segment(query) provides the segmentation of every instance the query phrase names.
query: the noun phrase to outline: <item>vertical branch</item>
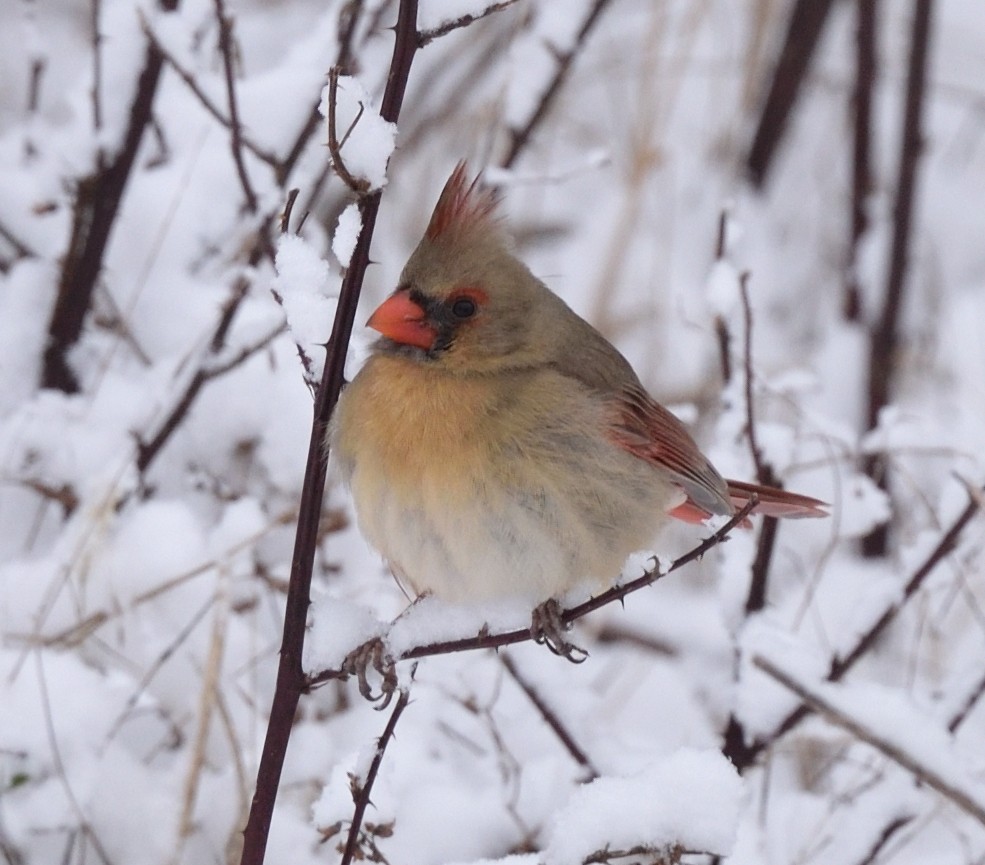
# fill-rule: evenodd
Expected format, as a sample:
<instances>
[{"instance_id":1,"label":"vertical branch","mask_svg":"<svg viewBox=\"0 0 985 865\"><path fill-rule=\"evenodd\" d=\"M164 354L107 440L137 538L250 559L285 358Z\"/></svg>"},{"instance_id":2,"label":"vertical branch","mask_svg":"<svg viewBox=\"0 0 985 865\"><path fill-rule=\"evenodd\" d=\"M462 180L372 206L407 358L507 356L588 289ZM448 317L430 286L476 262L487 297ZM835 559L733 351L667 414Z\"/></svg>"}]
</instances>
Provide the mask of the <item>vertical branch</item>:
<instances>
[{"instance_id":1,"label":"vertical branch","mask_svg":"<svg viewBox=\"0 0 985 865\"><path fill-rule=\"evenodd\" d=\"M144 132L149 125L163 63L162 53L148 41L144 62L131 106L129 121L119 151L108 165L98 165L94 173L80 179L77 184L71 233L61 272L57 294L48 329L48 343L44 353L41 386L75 394L79 389L79 383L67 360L67 354L78 340L102 266L103 259ZM160 9L174 12L179 0L159 0Z\"/></svg>"},{"instance_id":2,"label":"vertical branch","mask_svg":"<svg viewBox=\"0 0 985 865\"><path fill-rule=\"evenodd\" d=\"M102 129L102 108L101 99L102 77L102 55L101 48L102 38L99 28L100 24L102 4L101 0L91 0L91 11L90 16L91 38L93 58L93 80L91 94L93 118L93 128L98 134Z\"/></svg>"},{"instance_id":3,"label":"vertical branch","mask_svg":"<svg viewBox=\"0 0 985 865\"><path fill-rule=\"evenodd\" d=\"M799 95L802 83L832 7L834 0L795 0L784 42L746 161L746 166L752 183L759 189L764 185L776 150L783 138L789 117Z\"/></svg>"},{"instance_id":4,"label":"vertical branch","mask_svg":"<svg viewBox=\"0 0 985 865\"><path fill-rule=\"evenodd\" d=\"M256 213L258 206L258 202L247 173L243 155L242 127L238 112L238 105L235 91L234 56L234 45L232 31L233 23L231 17L226 13L224 0L214 0L216 15L219 27L219 46L223 61L226 88L229 111L231 137L230 142L233 159L246 201L246 208L251 213Z\"/></svg>"},{"instance_id":5,"label":"vertical branch","mask_svg":"<svg viewBox=\"0 0 985 865\"><path fill-rule=\"evenodd\" d=\"M350 865L354 858L362 859L357 850L360 832L365 811L370 803L372 790L381 765L386 748L393 737L396 725L409 702L409 689L402 689L385 728L378 740L375 753L364 782L353 789L355 807L352 821L340 865Z\"/></svg>"},{"instance_id":6,"label":"vertical branch","mask_svg":"<svg viewBox=\"0 0 985 865\"><path fill-rule=\"evenodd\" d=\"M842 309L844 320L852 322L859 321L862 312L857 270L858 246L868 227L867 200L872 188L871 144L872 134L872 99L877 71L876 48L877 0L856 0L855 81L853 95L853 141L851 219Z\"/></svg>"},{"instance_id":7,"label":"vertical branch","mask_svg":"<svg viewBox=\"0 0 985 865\"><path fill-rule=\"evenodd\" d=\"M382 193L378 189L360 199L359 206L362 226L341 290L322 381L317 392L304 480L302 489L276 685L250 813L244 832L243 865L259 865L263 862L280 779L294 718L305 682L302 655L311 580L328 456L324 441L327 424L341 391L345 359L363 279L369 262L369 250ZM400 0L395 31L395 43L381 109L382 118L392 123L398 119L417 44L417 0Z\"/></svg>"},{"instance_id":8,"label":"vertical branch","mask_svg":"<svg viewBox=\"0 0 985 865\"><path fill-rule=\"evenodd\" d=\"M901 148L895 207L894 226L884 304L880 318L872 330L870 344L867 419L867 429L876 428L881 410L891 401L894 371L897 364L900 342L899 321L910 256L910 238L919 161L923 145L923 118L933 1L929 0L914 0L905 106L901 134ZM888 542L888 524L883 524L862 540L862 553L867 557L879 557L886 554ZM885 466L878 455L869 455L864 462L864 472L884 490L888 488Z\"/></svg>"}]
</instances>

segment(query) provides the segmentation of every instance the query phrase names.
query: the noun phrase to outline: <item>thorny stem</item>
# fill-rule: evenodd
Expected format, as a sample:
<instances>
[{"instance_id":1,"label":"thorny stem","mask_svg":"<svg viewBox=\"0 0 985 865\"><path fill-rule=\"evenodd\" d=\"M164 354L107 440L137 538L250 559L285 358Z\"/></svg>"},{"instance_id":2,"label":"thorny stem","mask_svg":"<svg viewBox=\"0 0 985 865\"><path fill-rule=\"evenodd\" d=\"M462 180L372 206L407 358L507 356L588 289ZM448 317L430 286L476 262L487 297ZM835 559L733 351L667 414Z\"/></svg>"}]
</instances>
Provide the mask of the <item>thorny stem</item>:
<instances>
[{"instance_id":1,"label":"thorny stem","mask_svg":"<svg viewBox=\"0 0 985 865\"><path fill-rule=\"evenodd\" d=\"M365 780L354 792L354 801L355 807L345 847L340 865L350 865L357 853L358 841L364 815L371 800L371 793L383 759L385 751L394 734L397 723L409 702L409 688L402 689L385 728L377 743L377 747Z\"/></svg>"},{"instance_id":2,"label":"thorny stem","mask_svg":"<svg viewBox=\"0 0 985 865\"><path fill-rule=\"evenodd\" d=\"M284 629L275 691L257 777L257 785L244 835L242 865L262 865L281 774L300 696L307 683L302 666L302 655L311 581L328 457L324 443L325 431L343 384L345 359L363 279L369 260L369 250L382 193L377 190L358 201L362 225L350 264L343 281L322 381L317 393L301 499L286 607ZM387 122L397 122L416 49L417 0L400 0L393 53L380 114Z\"/></svg>"},{"instance_id":3,"label":"thorny stem","mask_svg":"<svg viewBox=\"0 0 985 865\"><path fill-rule=\"evenodd\" d=\"M660 570L659 563L634 580L616 586L580 604L563 611L560 618L563 625L568 625L604 606L617 601L656 582L691 562L699 559L712 548L724 541L733 529L744 521L759 502L753 498L724 525L694 548L677 559L665 570ZM496 634L482 633L470 637L415 646L403 652L395 661L414 659L428 656L480 649L495 648L529 641L535 637L528 627ZM330 680L344 678L349 674L339 669L316 672L308 676L307 687L311 688Z\"/></svg>"}]
</instances>

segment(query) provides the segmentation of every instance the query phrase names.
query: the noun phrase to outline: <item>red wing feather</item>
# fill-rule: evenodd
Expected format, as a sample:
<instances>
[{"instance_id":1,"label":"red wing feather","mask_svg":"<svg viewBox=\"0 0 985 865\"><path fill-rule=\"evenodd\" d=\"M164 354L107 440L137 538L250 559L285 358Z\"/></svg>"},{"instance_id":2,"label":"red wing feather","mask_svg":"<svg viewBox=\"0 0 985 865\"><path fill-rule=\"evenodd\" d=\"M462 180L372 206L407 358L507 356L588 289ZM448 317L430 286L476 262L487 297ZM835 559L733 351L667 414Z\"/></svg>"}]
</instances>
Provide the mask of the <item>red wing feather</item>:
<instances>
[{"instance_id":1,"label":"red wing feather","mask_svg":"<svg viewBox=\"0 0 985 865\"><path fill-rule=\"evenodd\" d=\"M610 439L625 450L667 473L670 479L680 485L688 498L688 504L706 514L732 514L732 509L725 481L701 452L680 420L654 400L639 387L633 386L624 390L615 404L617 416L610 429Z\"/></svg>"},{"instance_id":2,"label":"red wing feather","mask_svg":"<svg viewBox=\"0 0 985 865\"><path fill-rule=\"evenodd\" d=\"M688 500L668 511L671 516L689 523L700 523L714 514L729 515L747 504L753 494L759 499L754 512L774 517L796 518L828 516L825 503L816 499L776 488L723 479L701 452L680 420L654 400L639 387L632 387L625 390L616 403L617 416L610 429L610 439L620 447L665 472L684 490Z\"/></svg>"}]
</instances>

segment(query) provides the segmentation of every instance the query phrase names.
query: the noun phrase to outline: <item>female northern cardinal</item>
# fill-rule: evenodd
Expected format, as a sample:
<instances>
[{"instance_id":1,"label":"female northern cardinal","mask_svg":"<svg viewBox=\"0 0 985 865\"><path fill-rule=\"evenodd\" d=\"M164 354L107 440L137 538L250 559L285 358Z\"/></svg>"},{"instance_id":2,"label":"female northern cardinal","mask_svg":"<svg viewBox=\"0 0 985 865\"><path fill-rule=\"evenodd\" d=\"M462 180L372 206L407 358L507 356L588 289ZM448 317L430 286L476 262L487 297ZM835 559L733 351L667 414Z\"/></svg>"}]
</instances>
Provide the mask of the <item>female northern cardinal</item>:
<instances>
[{"instance_id":1,"label":"female northern cardinal","mask_svg":"<svg viewBox=\"0 0 985 865\"><path fill-rule=\"evenodd\" d=\"M399 582L418 595L429 593L456 603L517 596L538 605L587 580L613 584L629 554L646 548L667 516L697 523L714 514L729 515L755 493L760 513L786 517L827 516L820 501L776 489L724 480L698 448L681 422L648 395L626 359L510 253L495 215L495 193L467 180L465 164L459 164L444 187L424 236L403 270L398 287L371 316L367 325L381 333L369 360L342 395L328 437L352 492L362 532L386 558Z\"/></svg>"}]
</instances>

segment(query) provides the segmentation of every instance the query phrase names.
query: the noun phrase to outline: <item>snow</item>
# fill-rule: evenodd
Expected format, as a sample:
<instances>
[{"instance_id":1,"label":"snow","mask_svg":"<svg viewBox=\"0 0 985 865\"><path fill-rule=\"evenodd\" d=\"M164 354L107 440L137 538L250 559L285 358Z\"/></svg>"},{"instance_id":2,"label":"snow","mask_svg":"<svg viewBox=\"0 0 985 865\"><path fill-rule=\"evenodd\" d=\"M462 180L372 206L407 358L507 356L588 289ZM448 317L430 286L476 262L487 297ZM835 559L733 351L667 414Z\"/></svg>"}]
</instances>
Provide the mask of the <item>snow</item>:
<instances>
[{"instance_id":1,"label":"snow","mask_svg":"<svg viewBox=\"0 0 985 865\"><path fill-rule=\"evenodd\" d=\"M575 791L568 802L558 813L551 830L545 856L547 865L562 865L583 860L597 851L610 849L627 851L637 847L668 851L678 846L690 851L727 855L733 845L742 799L742 783L734 768L717 752L681 749L670 757L631 776L599 778Z\"/></svg>"},{"instance_id":2,"label":"snow","mask_svg":"<svg viewBox=\"0 0 985 865\"><path fill-rule=\"evenodd\" d=\"M250 214L234 159L214 2L185 0L170 14L143 0L93 4L0 2L0 851L22 865L101 859L131 865L237 861L275 682L314 401L341 282L362 229L357 195L329 168L325 84L342 48L347 13L360 7L338 83L337 129L345 168L382 197L344 375L351 381L377 337L361 323L395 286L449 171L462 158L501 189L503 221L522 260L621 349L655 397L680 415L723 475L751 479L740 274L749 273L753 410L759 447L789 488L830 501L831 519L780 523L762 611L746 611L761 521L685 567L577 622L569 636L590 655L576 666L531 643L397 662L397 678L411 698L386 751L365 820L393 828L374 839L384 860L405 865L577 865L596 850L676 845L721 854L725 865L964 864L985 858L985 827L893 759L820 715L811 716L764 749L739 778L718 753L730 718L741 724L746 744L771 737L799 700L752 663L762 654L895 748L982 805L985 524L977 514L910 600L903 590L984 482L985 358L984 176L985 22L977 0L936 4L927 120L892 397L875 430L866 429L870 328L880 315L892 228L910 7L881 6L868 230L851 262L847 254L855 4L836 4L768 183L755 192L744 179L743 160L788 4L625 1L607 4L529 142L508 170L501 163L512 133L528 121L593 0L520 2L427 44L416 53L398 126L378 117L392 51L395 4L225 2L234 23L234 82L245 139L243 161L260 208ZM306 673L330 670L365 640L379 636L393 655L435 642L530 626L529 604L463 607L407 598L360 534L334 466L325 491L302 664ZM333 680L302 697L293 725L266 860L310 865L339 859L320 831L353 815L349 773L364 779L389 715L361 698L355 682ZM81 390L71 394L39 387L80 182L119 148L146 49L141 18L222 115L216 119L166 62L78 340L69 356ZM658 555L662 569L709 534L711 527L671 525L625 565L632 580ZM488 0L421 0L421 29L486 12ZM825 682L831 665L887 614L890 623L837 685ZM861 319L842 316L842 285L849 267L861 285ZM888 523L891 555L866 559L858 540ZM98 13L100 123L94 121L92 12ZM891 489L882 491L861 469L872 455L885 462ZM731 379L723 380L717 319L728 328ZM312 116L311 136L291 163L284 162ZM299 190L286 231L279 222L291 189ZM720 214L728 215L724 257L716 255ZM548 717L501 663L507 656ZM550 724L553 719L582 751L579 761ZM161 432L165 441L143 468L144 448Z\"/></svg>"}]
</instances>

